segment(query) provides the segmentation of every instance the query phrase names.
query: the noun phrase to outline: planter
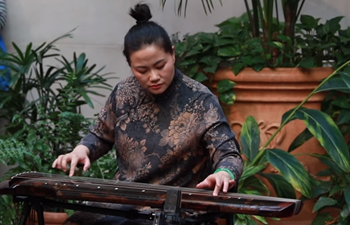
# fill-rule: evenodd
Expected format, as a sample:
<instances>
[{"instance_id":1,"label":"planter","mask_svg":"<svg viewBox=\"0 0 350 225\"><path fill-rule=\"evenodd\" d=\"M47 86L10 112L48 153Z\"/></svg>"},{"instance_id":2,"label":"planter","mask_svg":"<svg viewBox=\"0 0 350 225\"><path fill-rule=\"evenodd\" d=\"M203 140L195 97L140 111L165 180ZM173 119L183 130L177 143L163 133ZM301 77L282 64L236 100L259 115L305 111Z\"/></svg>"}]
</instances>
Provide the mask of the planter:
<instances>
[{"instance_id":1,"label":"planter","mask_svg":"<svg viewBox=\"0 0 350 225\"><path fill-rule=\"evenodd\" d=\"M44 217L45 225L62 225L64 221L68 218L68 214L64 212L44 212ZM38 225L36 212L33 213L32 212L30 216L27 220L27 221L26 225Z\"/></svg>"},{"instance_id":2,"label":"planter","mask_svg":"<svg viewBox=\"0 0 350 225\"><path fill-rule=\"evenodd\" d=\"M316 68L312 69L288 68L283 68L273 69L265 68L258 73L248 67L236 77L230 69L220 69L215 76L215 82L226 78L237 83L234 89L236 96L236 102L231 106L223 105L228 120L233 130L239 140L240 131L245 119L249 116L253 116L258 122L260 130L261 145L265 144L268 139L271 135L280 125L282 116L285 112L293 108L303 101L311 91L319 84L321 79L325 78L333 72L332 68ZM306 127L302 121L295 120L286 125L279 133L271 143L269 148L278 148L283 150L287 150L293 140ZM309 225L316 215L311 212L315 201L305 201L301 214L290 218L286 218L276 223L278 224L288 224ZM321 170L325 168L317 159L309 156L297 156L297 157L309 173L314 176ZM319 144L317 140L313 138L294 151L293 154L308 153L315 153L322 154L326 152ZM304 106L308 108L320 109L320 105L325 96L325 93L319 93L312 97ZM270 166L264 172L277 173L275 169ZM268 224L276 224L274 221ZM300 197L299 192L296 197Z\"/></svg>"}]
</instances>

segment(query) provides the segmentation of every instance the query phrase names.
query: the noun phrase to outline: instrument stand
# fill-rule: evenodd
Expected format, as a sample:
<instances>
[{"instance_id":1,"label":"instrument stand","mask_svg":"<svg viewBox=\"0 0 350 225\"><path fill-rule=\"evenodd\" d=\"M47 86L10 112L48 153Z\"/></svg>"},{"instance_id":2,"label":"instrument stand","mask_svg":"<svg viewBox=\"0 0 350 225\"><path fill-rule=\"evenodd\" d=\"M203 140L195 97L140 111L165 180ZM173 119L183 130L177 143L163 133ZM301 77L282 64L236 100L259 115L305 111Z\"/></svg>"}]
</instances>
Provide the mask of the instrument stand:
<instances>
[{"instance_id":1,"label":"instrument stand","mask_svg":"<svg viewBox=\"0 0 350 225\"><path fill-rule=\"evenodd\" d=\"M44 218L43 204L42 203L38 198L22 197L17 197L16 196L15 201L20 201L24 202L21 216L19 225L25 225L28 218L30 214L33 209L36 211L38 219L38 225L45 225Z\"/></svg>"},{"instance_id":2,"label":"instrument stand","mask_svg":"<svg viewBox=\"0 0 350 225\"><path fill-rule=\"evenodd\" d=\"M159 213L156 213L154 220L153 225L181 225L181 214L180 210L181 206L181 190L175 189L168 189L165 201L163 208L163 211Z\"/></svg>"},{"instance_id":3,"label":"instrument stand","mask_svg":"<svg viewBox=\"0 0 350 225\"><path fill-rule=\"evenodd\" d=\"M44 206L69 209L88 212L114 216L118 216L123 217L129 219L140 219L153 221L153 225L175 225L188 224L185 219L181 217L181 190L173 188L168 190L166 196L162 211L153 212L152 214L142 213L135 210L119 210L86 205L74 203L64 202L39 197L17 196L14 197L14 202L23 202L23 207L22 211L19 225L26 225L26 221L27 221L32 210L35 210L37 215L38 221L38 225L45 225L44 216ZM198 218L196 218L195 222L189 224L197 224L201 221L208 221L213 218L214 214L209 213Z\"/></svg>"},{"instance_id":4,"label":"instrument stand","mask_svg":"<svg viewBox=\"0 0 350 225\"><path fill-rule=\"evenodd\" d=\"M61 202L44 198L33 197L15 196L14 198L14 202L23 202L23 207L22 211L19 225L26 225L26 221L27 221L32 210L36 211L38 219L38 225L45 225L44 218L44 212L43 207L46 206L82 211L107 215L124 217L130 219L135 219L135 218L147 220L153 220L154 216L148 214L144 214L139 212L135 210L130 210L128 211L111 209L107 208L103 208L79 204L65 202Z\"/></svg>"},{"instance_id":5,"label":"instrument stand","mask_svg":"<svg viewBox=\"0 0 350 225\"><path fill-rule=\"evenodd\" d=\"M31 197L27 197L17 196L13 198L15 202L24 202L19 225L25 225L28 218L32 210L36 211L38 219L38 225L45 225L44 218L44 213L43 206L50 206L75 210L87 211L88 212L100 213L108 215L121 216L127 218L151 219L152 216L145 214L141 214L135 211L121 211L109 209L94 207L63 202L59 202L43 198ZM162 212L156 212L153 218L153 225L181 225L181 210L180 212L181 204L181 190L175 189L168 190Z\"/></svg>"}]
</instances>

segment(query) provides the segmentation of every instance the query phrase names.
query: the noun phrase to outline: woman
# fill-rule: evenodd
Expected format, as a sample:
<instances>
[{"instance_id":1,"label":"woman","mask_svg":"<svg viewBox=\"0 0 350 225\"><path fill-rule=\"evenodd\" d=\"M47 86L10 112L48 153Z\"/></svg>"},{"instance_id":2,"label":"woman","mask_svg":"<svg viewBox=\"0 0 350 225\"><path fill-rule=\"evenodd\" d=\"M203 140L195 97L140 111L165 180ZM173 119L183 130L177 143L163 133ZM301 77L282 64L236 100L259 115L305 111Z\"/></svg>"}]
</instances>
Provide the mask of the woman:
<instances>
[{"instance_id":1,"label":"woman","mask_svg":"<svg viewBox=\"0 0 350 225\"><path fill-rule=\"evenodd\" d=\"M213 196L218 195L220 191L226 192L234 186L241 175L243 164L235 137L216 98L206 87L184 75L174 67L175 59L174 49L167 33L161 26L149 20L152 16L147 5L143 4L137 4L134 9L130 9L130 15L138 21L127 33L124 40L124 54L134 76L128 78L117 84L100 113L97 122L90 129L90 133L85 136L80 143L71 153L59 156L53 163L53 167L64 170L68 170L67 164L70 164L69 175L73 175L77 165L82 164L85 171L89 168L90 163L108 152L115 144L117 153L118 170L114 179L126 181L213 189ZM94 224L129 224L125 219L105 217ZM75 223L86 224L77 220Z\"/></svg>"}]
</instances>

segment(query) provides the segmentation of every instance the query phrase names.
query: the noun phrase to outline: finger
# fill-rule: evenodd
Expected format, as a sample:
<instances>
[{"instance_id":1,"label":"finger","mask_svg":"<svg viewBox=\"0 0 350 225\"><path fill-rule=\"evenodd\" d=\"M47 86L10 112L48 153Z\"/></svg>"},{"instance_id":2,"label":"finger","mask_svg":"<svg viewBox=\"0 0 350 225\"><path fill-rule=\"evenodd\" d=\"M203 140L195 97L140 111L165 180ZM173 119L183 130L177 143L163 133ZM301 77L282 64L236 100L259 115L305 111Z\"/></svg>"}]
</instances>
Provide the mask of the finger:
<instances>
[{"instance_id":1,"label":"finger","mask_svg":"<svg viewBox=\"0 0 350 225\"><path fill-rule=\"evenodd\" d=\"M87 168L90 168L90 161L88 157L86 160L85 158L85 161L83 169L85 172L89 169Z\"/></svg>"},{"instance_id":2,"label":"finger","mask_svg":"<svg viewBox=\"0 0 350 225\"><path fill-rule=\"evenodd\" d=\"M59 158L57 160L57 168L63 170L64 170L63 159L64 159L64 155L63 155L59 156Z\"/></svg>"},{"instance_id":3,"label":"finger","mask_svg":"<svg viewBox=\"0 0 350 225\"><path fill-rule=\"evenodd\" d=\"M208 188L209 184L208 186L208 183L206 179L205 180L197 184L196 187L202 189Z\"/></svg>"},{"instance_id":4,"label":"finger","mask_svg":"<svg viewBox=\"0 0 350 225\"><path fill-rule=\"evenodd\" d=\"M73 157L70 163L70 167L69 176L73 176L77 165L78 164L78 160L77 157Z\"/></svg>"},{"instance_id":5,"label":"finger","mask_svg":"<svg viewBox=\"0 0 350 225\"><path fill-rule=\"evenodd\" d=\"M229 180L227 179L225 179L223 180L224 184L223 182L223 187L222 191L225 193L227 193L229 185Z\"/></svg>"},{"instance_id":6,"label":"finger","mask_svg":"<svg viewBox=\"0 0 350 225\"><path fill-rule=\"evenodd\" d=\"M216 181L213 193L214 196L217 196L219 193L222 187L222 183L221 176L216 176L215 179L215 183Z\"/></svg>"},{"instance_id":7,"label":"finger","mask_svg":"<svg viewBox=\"0 0 350 225\"><path fill-rule=\"evenodd\" d=\"M213 192L213 196L217 196L219 194L221 187L221 185L216 184Z\"/></svg>"},{"instance_id":8,"label":"finger","mask_svg":"<svg viewBox=\"0 0 350 225\"><path fill-rule=\"evenodd\" d=\"M59 164L61 165L61 169L65 172L67 171L67 162L68 164L71 160L70 156L69 155L65 155L61 157L60 162Z\"/></svg>"},{"instance_id":9,"label":"finger","mask_svg":"<svg viewBox=\"0 0 350 225\"><path fill-rule=\"evenodd\" d=\"M63 156L61 155L59 156L55 159L55 160L52 165L53 168L61 169L61 160Z\"/></svg>"},{"instance_id":10,"label":"finger","mask_svg":"<svg viewBox=\"0 0 350 225\"><path fill-rule=\"evenodd\" d=\"M230 180L229 182L229 186L228 190L229 190L234 187L236 183L235 180Z\"/></svg>"},{"instance_id":11,"label":"finger","mask_svg":"<svg viewBox=\"0 0 350 225\"><path fill-rule=\"evenodd\" d=\"M52 165L52 168L56 168L57 164L57 160L58 162L57 158L56 161L55 159Z\"/></svg>"}]
</instances>

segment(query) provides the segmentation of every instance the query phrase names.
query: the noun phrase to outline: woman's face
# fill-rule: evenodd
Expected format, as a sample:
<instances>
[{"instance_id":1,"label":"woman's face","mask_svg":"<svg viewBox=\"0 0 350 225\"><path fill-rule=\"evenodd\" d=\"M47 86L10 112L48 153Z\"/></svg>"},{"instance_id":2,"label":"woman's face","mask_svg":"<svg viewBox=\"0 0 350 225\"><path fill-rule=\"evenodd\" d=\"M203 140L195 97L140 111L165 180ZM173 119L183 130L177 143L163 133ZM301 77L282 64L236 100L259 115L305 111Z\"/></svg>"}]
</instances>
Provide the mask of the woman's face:
<instances>
[{"instance_id":1,"label":"woman's face","mask_svg":"<svg viewBox=\"0 0 350 225\"><path fill-rule=\"evenodd\" d=\"M141 86L153 94L157 95L162 93L168 88L172 81L174 76L175 70L174 64L175 62L175 55L170 53L164 52L163 48L162 48L154 44L152 45L146 46L130 55L130 66L133 73L136 78Z\"/></svg>"}]
</instances>

